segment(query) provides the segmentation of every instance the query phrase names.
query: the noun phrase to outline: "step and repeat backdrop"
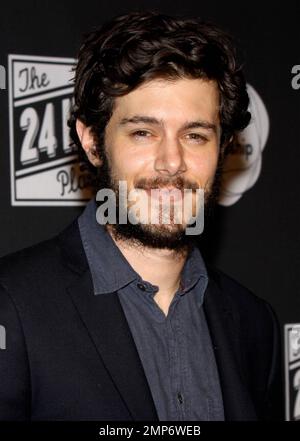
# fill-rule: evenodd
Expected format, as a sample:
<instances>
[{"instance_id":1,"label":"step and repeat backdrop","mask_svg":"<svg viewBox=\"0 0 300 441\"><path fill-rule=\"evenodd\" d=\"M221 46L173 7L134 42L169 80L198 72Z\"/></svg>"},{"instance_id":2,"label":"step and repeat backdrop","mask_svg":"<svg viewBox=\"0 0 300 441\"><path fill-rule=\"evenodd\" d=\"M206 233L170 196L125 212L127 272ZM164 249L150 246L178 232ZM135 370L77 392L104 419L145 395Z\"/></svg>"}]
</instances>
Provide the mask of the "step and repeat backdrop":
<instances>
[{"instance_id":1,"label":"step and repeat backdrop","mask_svg":"<svg viewBox=\"0 0 300 441\"><path fill-rule=\"evenodd\" d=\"M78 216L91 196L88 176L78 168L76 151L69 146L69 135L66 123L72 99L72 70L83 34L113 16L135 10L156 10L169 14L197 16L216 23L232 34L237 43L247 80L252 120L248 128L240 135L235 148L225 164L221 196L214 215L207 225L200 241L201 249L206 259L271 303L281 323L283 346L282 358L285 368L285 403L287 420L300 420L300 286L299 282L300 146L300 54L299 35L300 5L286 2L284 10L281 5L259 2L178 1L133 1L127 0L64 2L26 0L19 2L13 0L1 4L0 31L0 256L52 237Z\"/></svg>"}]
</instances>

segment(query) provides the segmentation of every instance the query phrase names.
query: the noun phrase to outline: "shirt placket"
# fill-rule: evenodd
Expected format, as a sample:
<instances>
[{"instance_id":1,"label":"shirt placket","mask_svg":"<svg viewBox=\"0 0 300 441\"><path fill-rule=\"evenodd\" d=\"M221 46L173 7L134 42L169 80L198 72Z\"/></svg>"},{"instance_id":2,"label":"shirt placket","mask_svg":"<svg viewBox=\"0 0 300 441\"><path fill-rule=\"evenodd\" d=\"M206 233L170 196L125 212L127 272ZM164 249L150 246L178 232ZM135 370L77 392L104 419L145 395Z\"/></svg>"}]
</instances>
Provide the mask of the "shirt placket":
<instances>
[{"instance_id":1,"label":"shirt placket","mask_svg":"<svg viewBox=\"0 0 300 441\"><path fill-rule=\"evenodd\" d=\"M180 421L185 420L185 397L183 391L183 384L181 360L180 329L180 324L176 310L171 310L173 308L178 307L178 299L176 299L176 303L172 304L167 318L167 334L169 351L170 367L171 400L172 404L172 419Z\"/></svg>"}]
</instances>

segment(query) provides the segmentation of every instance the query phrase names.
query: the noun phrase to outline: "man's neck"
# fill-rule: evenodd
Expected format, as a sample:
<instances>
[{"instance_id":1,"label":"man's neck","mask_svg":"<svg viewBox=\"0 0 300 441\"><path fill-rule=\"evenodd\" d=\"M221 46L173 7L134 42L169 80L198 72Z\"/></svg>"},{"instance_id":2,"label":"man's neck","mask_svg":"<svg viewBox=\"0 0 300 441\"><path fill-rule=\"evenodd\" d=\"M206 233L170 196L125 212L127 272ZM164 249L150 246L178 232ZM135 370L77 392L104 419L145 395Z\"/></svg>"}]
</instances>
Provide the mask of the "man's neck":
<instances>
[{"instance_id":1,"label":"man's neck","mask_svg":"<svg viewBox=\"0 0 300 441\"><path fill-rule=\"evenodd\" d=\"M181 273L187 257L187 252L179 252L175 250L162 249L138 246L132 241L117 239L114 236L110 228L108 231L115 243L134 270L140 275L143 280L150 282L150 283L159 287L159 291L156 295L156 300L161 299L165 309L166 309L180 285Z\"/></svg>"}]
</instances>

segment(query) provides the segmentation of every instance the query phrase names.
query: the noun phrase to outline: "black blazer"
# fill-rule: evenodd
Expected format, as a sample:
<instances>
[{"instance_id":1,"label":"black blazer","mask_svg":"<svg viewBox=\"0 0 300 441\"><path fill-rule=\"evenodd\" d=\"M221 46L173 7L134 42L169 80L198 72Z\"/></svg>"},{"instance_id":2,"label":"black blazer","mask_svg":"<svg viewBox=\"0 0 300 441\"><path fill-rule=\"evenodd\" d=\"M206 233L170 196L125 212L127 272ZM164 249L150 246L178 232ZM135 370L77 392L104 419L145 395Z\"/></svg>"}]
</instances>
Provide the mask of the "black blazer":
<instances>
[{"instance_id":1,"label":"black blazer","mask_svg":"<svg viewBox=\"0 0 300 441\"><path fill-rule=\"evenodd\" d=\"M99 296L94 296L91 275L81 241L77 219L66 229L54 238L4 257L0 258L0 324L6 328L6 349L0 349L0 420L159 420L140 359L116 292ZM209 268L209 283L205 295L204 308L212 340L220 378L226 420L283 419L281 385L281 359L279 331L277 321L269 305L223 273Z\"/></svg>"}]
</instances>

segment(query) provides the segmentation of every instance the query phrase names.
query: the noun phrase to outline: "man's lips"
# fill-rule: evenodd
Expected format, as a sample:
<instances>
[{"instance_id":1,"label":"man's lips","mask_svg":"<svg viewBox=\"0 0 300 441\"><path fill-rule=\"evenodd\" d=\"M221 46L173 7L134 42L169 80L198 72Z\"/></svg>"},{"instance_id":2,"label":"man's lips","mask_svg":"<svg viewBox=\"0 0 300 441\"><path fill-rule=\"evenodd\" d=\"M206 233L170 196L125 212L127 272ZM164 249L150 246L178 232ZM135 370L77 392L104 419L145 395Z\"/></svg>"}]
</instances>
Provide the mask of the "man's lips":
<instances>
[{"instance_id":1,"label":"man's lips","mask_svg":"<svg viewBox=\"0 0 300 441\"><path fill-rule=\"evenodd\" d=\"M172 200L176 201L181 200L184 196L184 190L173 187L164 187L162 188L152 188L144 190L147 192L147 193L151 198L159 200L161 198L164 200Z\"/></svg>"}]
</instances>

